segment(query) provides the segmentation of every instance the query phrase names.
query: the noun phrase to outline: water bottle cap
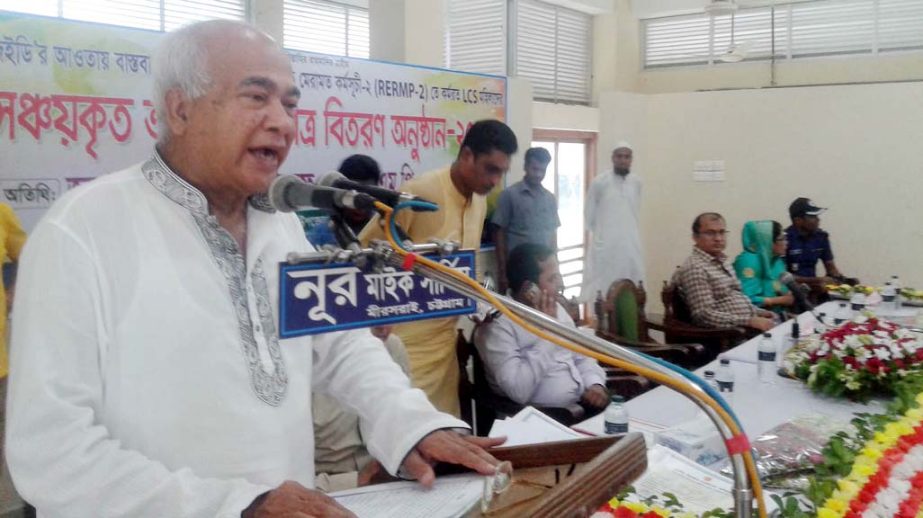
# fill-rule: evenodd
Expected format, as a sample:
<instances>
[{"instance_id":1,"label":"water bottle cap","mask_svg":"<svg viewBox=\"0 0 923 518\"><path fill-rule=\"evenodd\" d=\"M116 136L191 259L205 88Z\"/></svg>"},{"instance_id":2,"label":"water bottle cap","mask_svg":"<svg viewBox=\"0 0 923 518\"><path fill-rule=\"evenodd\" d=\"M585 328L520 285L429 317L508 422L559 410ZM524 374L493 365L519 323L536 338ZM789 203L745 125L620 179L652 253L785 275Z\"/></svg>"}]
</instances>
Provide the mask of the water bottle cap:
<instances>
[{"instance_id":1,"label":"water bottle cap","mask_svg":"<svg viewBox=\"0 0 923 518\"><path fill-rule=\"evenodd\" d=\"M761 335L765 338L771 338L771 333L767 332L765 332Z\"/></svg>"},{"instance_id":2,"label":"water bottle cap","mask_svg":"<svg viewBox=\"0 0 923 518\"><path fill-rule=\"evenodd\" d=\"M714 371L710 370L706 370L705 372L704 370L704 376L705 378L714 377L715 374Z\"/></svg>"},{"instance_id":3,"label":"water bottle cap","mask_svg":"<svg viewBox=\"0 0 923 518\"><path fill-rule=\"evenodd\" d=\"M610 400L614 403L624 403L625 401L624 397L620 395L616 394L611 396Z\"/></svg>"},{"instance_id":4,"label":"water bottle cap","mask_svg":"<svg viewBox=\"0 0 923 518\"><path fill-rule=\"evenodd\" d=\"M720 359L720 364L723 365L729 365L729 361L731 360L725 358L721 358L723 359Z\"/></svg>"}]
</instances>

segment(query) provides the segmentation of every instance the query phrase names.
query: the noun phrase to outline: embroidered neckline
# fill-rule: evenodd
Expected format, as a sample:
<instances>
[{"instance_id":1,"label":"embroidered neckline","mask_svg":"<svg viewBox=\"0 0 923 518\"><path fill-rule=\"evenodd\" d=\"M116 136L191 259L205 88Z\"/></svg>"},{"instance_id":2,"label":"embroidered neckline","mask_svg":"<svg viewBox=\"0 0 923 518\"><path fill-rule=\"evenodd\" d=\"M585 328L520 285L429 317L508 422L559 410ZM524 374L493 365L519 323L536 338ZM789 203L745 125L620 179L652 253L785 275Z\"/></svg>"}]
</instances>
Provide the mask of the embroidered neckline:
<instances>
[{"instance_id":1,"label":"embroidered neckline","mask_svg":"<svg viewBox=\"0 0 923 518\"><path fill-rule=\"evenodd\" d=\"M202 192L193 186L171 169L156 148L151 157L142 167L143 174L153 186L169 199L192 212L201 215L209 215L207 199ZM271 206L267 193L259 193L251 196L248 200L250 206L263 212L274 213L275 209Z\"/></svg>"},{"instance_id":2,"label":"embroidered neckline","mask_svg":"<svg viewBox=\"0 0 923 518\"><path fill-rule=\"evenodd\" d=\"M152 158L142 165L142 172L149 182L167 198L188 210L226 283L237 320L240 339L240 346L250 374L250 385L256 396L270 406L279 406L287 393L288 379L272 314L267 280L263 267L263 258L257 258L250 274L250 283L248 284L246 263L236 241L208 211L207 200L203 194L170 169L155 150ZM265 212L276 212L270 207L266 195L256 195L249 199L250 206ZM271 365L264 365L260 351L260 342L265 345ZM253 319L259 320L255 327Z\"/></svg>"}]
</instances>

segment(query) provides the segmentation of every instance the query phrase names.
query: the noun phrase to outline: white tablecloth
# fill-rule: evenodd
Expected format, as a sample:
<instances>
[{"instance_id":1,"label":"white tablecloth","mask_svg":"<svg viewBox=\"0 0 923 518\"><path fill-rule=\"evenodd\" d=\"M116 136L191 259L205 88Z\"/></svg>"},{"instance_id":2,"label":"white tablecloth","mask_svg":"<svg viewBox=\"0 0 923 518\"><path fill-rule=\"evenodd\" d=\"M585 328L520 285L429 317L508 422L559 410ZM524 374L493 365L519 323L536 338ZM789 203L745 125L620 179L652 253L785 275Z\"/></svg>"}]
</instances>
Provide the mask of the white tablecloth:
<instances>
[{"instance_id":1,"label":"white tablecloth","mask_svg":"<svg viewBox=\"0 0 923 518\"><path fill-rule=\"evenodd\" d=\"M809 415L824 415L840 421L848 422L856 412L883 412L884 402L874 401L867 404L856 403L843 399L833 399L813 393L803 382L777 377L772 385L759 382L756 363L758 337L745 342L721 356L729 359L735 375L735 393L728 401L751 440L772 428L793 418ZM664 387L659 387L628 402L626 407L631 418L666 427L670 427L695 419L705 419L704 414L696 405L679 393ZM575 425L578 430L593 434L603 434L603 414ZM791 330L791 320L777 326L771 332L778 344ZM816 319L809 312L798 316L801 329L813 329ZM826 312L829 318L837 304L829 302L817 308L816 312ZM716 360L695 371L700 377L705 370L717 370L719 364ZM902 308L901 316L912 316L916 309Z\"/></svg>"}]
</instances>

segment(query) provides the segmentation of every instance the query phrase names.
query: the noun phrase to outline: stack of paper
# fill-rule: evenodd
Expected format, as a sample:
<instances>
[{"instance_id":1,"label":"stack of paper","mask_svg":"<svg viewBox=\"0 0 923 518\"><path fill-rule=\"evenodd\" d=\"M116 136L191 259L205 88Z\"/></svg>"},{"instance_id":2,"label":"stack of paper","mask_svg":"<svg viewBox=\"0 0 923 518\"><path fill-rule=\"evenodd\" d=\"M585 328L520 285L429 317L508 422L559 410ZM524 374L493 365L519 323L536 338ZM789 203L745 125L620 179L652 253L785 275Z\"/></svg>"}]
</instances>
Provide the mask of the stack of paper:
<instances>
[{"instance_id":1,"label":"stack of paper","mask_svg":"<svg viewBox=\"0 0 923 518\"><path fill-rule=\"evenodd\" d=\"M489 435L491 437L507 436L507 440L502 446L515 446L529 444L537 444L551 442L586 438L586 436L563 425L533 407L528 406L515 415L502 420L495 420Z\"/></svg>"},{"instance_id":2,"label":"stack of paper","mask_svg":"<svg viewBox=\"0 0 923 518\"><path fill-rule=\"evenodd\" d=\"M397 482L373 485L329 494L335 500L361 518L425 518L442 517L451 518L462 517L478 504L483 493L484 477L474 474L438 477L432 489L428 489L414 481Z\"/></svg>"}]
</instances>

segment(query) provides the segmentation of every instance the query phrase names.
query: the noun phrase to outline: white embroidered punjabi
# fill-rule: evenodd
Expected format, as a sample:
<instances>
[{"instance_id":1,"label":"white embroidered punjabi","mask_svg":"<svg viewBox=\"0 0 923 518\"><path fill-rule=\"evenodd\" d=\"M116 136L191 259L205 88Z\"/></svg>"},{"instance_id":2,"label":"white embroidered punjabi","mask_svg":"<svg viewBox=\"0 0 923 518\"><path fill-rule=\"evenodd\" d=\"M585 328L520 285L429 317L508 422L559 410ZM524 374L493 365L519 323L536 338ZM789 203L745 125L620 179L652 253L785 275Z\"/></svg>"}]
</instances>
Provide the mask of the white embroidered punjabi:
<instances>
[{"instance_id":1,"label":"white embroidered punjabi","mask_svg":"<svg viewBox=\"0 0 923 518\"><path fill-rule=\"evenodd\" d=\"M311 251L295 215L274 213L260 196L250 199L246 255L240 254L235 240L208 213L205 197L173 173L155 156L148 162L95 180L64 195L38 224L22 256L13 329L7 449L16 489L46 517L236 517L256 496L291 478L310 488L314 483L311 394L314 389L335 395L369 423L368 449L392 474L420 438L435 429L465 426L461 421L435 411L421 391L414 389L378 341L365 330L278 340L278 264L289 251Z\"/></svg>"}]
</instances>

